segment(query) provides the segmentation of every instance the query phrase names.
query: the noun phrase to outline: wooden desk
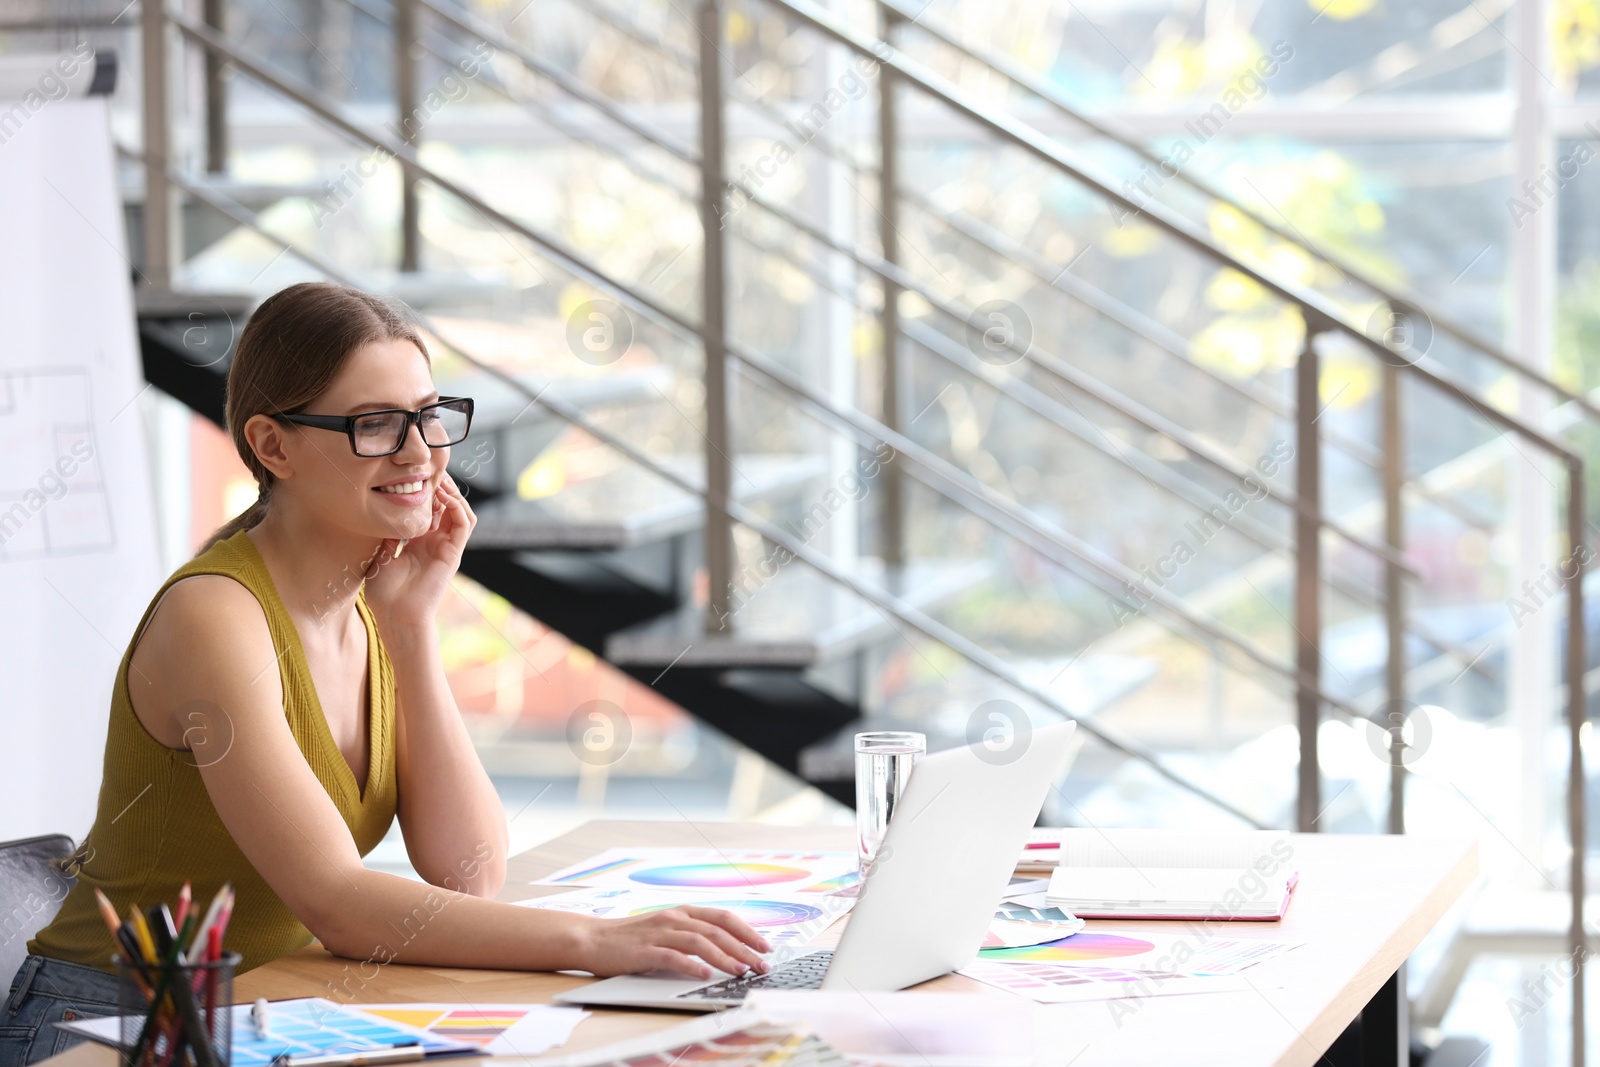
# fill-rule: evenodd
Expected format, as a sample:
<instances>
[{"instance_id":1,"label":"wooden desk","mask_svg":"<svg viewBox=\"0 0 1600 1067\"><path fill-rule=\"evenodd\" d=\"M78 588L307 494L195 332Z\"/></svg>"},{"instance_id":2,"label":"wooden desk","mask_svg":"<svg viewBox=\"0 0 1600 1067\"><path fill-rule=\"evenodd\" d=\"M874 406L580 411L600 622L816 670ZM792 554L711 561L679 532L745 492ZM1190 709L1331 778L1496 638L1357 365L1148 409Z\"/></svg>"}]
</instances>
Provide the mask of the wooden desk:
<instances>
[{"instance_id":1,"label":"wooden desk","mask_svg":"<svg viewBox=\"0 0 1600 1067\"><path fill-rule=\"evenodd\" d=\"M1398 1051L1381 1059L1404 1035L1403 987L1395 978L1409 954L1476 876L1476 843L1470 840L1313 834L1290 836L1301 883L1282 923L1230 923L1226 936L1304 942L1303 947L1250 969L1251 992L1147 998L1134 1012L1113 1014L1104 1002L1040 1007L1040 1063L1078 1067L1213 1064L1224 1067L1403 1062ZM402 966L369 966L364 979L357 963L335 958L316 945L246 973L235 980L236 1001L319 995L346 1002L426 1001L539 1002L591 979L558 974ZM530 886L528 881L616 845L662 845L849 850L854 844L849 827L786 827L746 824L596 821L513 858L502 899L512 901L561 890ZM674 1025L688 1016L656 1012L599 1010L578 1026L568 1044L550 1055L581 1051ZM48 1062L54 1067L113 1067L116 1056L103 1046L81 1045ZM952 974L917 988L937 990L985 990L989 988ZM1171 923L1090 923L1135 931L1178 932ZM837 939L838 925L818 941ZM1395 1033L1394 1013L1403 1021Z\"/></svg>"}]
</instances>

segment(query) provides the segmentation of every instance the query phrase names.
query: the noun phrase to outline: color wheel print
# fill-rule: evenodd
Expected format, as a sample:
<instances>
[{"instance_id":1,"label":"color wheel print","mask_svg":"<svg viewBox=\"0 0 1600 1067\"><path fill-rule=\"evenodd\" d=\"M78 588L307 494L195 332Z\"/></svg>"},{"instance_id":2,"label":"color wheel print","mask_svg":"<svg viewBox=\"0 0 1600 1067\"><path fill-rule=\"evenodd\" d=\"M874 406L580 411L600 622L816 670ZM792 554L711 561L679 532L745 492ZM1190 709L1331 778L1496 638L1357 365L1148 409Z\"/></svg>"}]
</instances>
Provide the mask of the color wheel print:
<instances>
[{"instance_id":1,"label":"color wheel print","mask_svg":"<svg viewBox=\"0 0 1600 1067\"><path fill-rule=\"evenodd\" d=\"M1022 962L1067 961L1091 961L1138 955L1152 950L1154 946L1151 942L1113 934L1081 932L1064 938L1034 946L1014 948L991 948L980 950L981 959Z\"/></svg>"},{"instance_id":2,"label":"color wheel print","mask_svg":"<svg viewBox=\"0 0 1600 1067\"><path fill-rule=\"evenodd\" d=\"M733 888L775 884L798 881L810 877L812 872L801 868L759 863L708 863L649 868L628 874L629 880L647 885L686 888Z\"/></svg>"},{"instance_id":3,"label":"color wheel print","mask_svg":"<svg viewBox=\"0 0 1600 1067\"><path fill-rule=\"evenodd\" d=\"M700 906L723 909L734 912L751 925L758 928L788 926L811 921L823 917L823 913L820 909L804 903L758 900L711 900ZM656 905L634 910L630 914L637 915L679 905Z\"/></svg>"}]
</instances>

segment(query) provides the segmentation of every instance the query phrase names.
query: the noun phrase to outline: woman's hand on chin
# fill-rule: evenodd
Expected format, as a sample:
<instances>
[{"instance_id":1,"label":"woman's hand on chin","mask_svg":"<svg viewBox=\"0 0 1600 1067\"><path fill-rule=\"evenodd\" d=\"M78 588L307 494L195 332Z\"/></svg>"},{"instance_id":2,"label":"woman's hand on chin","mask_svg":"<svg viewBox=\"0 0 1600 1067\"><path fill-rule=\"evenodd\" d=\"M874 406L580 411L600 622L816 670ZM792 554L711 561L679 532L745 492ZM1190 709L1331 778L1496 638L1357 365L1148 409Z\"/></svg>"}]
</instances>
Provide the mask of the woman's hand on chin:
<instances>
[{"instance_id":1,"label":"woman's hand on chin","mask_svg":"<svg viewBox=\"0 0 1600 1067\"><path fill-rule=\"evenodd\" d=\"M450 475L446 472L435 489L431 522L427 532L404 541L389 538L383 542L368 569L370 575L364 585L367 602L381 626L431 625L452 576L456 573L467 541L477 519Z\"/></svg>"}]
</instances>

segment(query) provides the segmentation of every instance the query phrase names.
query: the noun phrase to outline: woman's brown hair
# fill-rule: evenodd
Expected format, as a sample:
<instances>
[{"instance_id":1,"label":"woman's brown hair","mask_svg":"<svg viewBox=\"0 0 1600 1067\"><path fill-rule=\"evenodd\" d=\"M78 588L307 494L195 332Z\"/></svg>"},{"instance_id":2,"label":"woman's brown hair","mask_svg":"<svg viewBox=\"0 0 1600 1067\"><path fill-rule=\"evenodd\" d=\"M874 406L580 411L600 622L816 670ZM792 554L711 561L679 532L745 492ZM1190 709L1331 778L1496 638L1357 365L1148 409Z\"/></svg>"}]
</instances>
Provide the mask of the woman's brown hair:
<instances>
[{"instance_id":1,"label":"woman's brown hair","mask_svg":"<svg viewBox=\"0 0 1600 1067\"><path fill-rule=\"evenodd\" d=\"M219 528L201 548L201 552L243 530L256 526L267 515L274 478L255 455L244 434L244 426L253 415L298 414L328 388L352 353L365 344L390 340L409 340L428 358L426 344L400 307L380 297L350 287L326 282L309 282L292 285L271 296L255 309L237 343L227 377L225 411L227 428L240 457L257 482L260 494L254 504Z\"/></svg>"}]
</instances>

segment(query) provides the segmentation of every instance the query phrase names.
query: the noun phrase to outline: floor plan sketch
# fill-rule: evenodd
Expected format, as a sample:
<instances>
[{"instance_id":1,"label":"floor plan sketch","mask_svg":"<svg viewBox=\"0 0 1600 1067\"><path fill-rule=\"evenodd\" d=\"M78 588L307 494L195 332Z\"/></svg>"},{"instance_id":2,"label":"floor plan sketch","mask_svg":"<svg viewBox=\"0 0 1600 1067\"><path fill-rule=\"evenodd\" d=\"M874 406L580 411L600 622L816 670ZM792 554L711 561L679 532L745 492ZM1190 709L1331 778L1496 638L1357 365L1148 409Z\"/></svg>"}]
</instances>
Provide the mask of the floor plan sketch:
<instances>
[{"instance_id":1,"label":"floor plan sketch","mask_svg":"<svg viewBox=\"0 0 1600 1067\"><path fill-rule=\"evenodd\" d=\"M87 367L0 369L0 564L31 559L112 551L115 546L114 529L90 407L90 382Z\"/></svg>"}]
</instances>

